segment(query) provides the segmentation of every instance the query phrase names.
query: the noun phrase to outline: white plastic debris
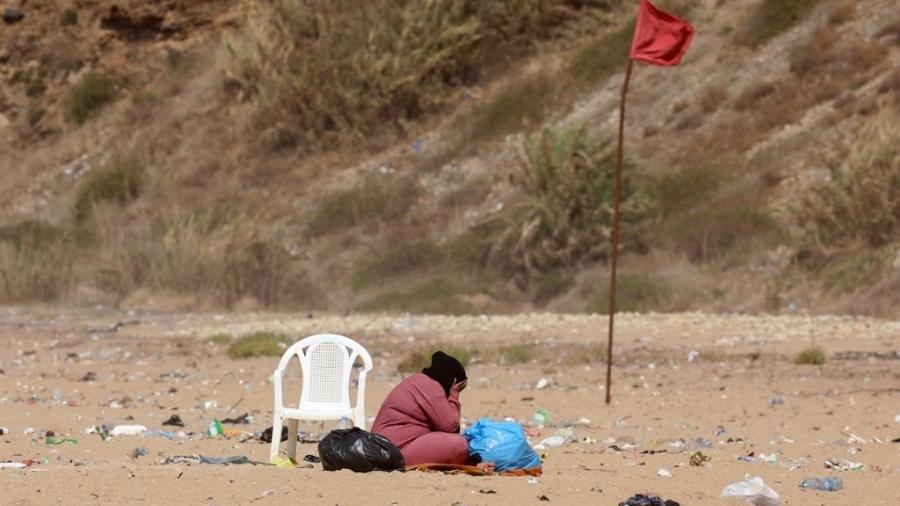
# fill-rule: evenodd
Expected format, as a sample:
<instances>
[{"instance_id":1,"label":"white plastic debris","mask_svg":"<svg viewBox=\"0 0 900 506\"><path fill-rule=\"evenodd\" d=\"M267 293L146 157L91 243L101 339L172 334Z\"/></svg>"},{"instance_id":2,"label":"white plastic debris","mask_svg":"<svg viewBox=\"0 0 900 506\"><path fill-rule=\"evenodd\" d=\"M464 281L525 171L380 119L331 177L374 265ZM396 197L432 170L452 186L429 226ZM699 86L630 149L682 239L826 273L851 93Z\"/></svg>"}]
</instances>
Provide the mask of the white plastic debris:
<instances>
[{"instance_id":1,"label":"white plastic debris","mask_svg":"<svg viewBox=\"0 0 900 506\"><path fill-rule=\"evenodd\" d=\"M535 449L540 450L546 449L548 447L556 447L564 445L566 441L565 437L558 435L554 435L543 439L539 444L534 447Z\"/></svg>"},{"instance_id":2,"label":"white plastic debris","mask_svg":"<svg viewBox=\"0 0 900 506\"><path fill-rule=\"evenodd\" d=\"M550 381L547 377L543 377L538 380L538 381L535 387L536 389L540 390L545 388L550 385Z\"/></svg>"},{"instance_id":3,"label":"white plastic debris","mask_svg":"<svg viewBox=\"0 0 900 506\"><path fill-rule=\"evenodd\" d=\"M695 361L699 356L700 355L698 351L694 350L690 350L688 353L688 362L691 363Z\"/></svg>"},{"instance_id":4,"label":"white plastic debris","mask_svg":"<svg viewBox=\"0 0 900 506\"><path fill-rule=\"evenodd\" d=\"M761 453L758 458L759 462L763 462L775 464L778 462L777 454L776 453L772 453L768 455Z\"/></svg>"},{"instance_id":5,"label":"white plastic debris","mask_svg":"<svg viewBox=\"0 0 900 506\"><path fill-rule=\"evenodd\" d=\"M749 502L757 506L781 506L780 497L778 493L764 483L763 479L757 476L753 478L731 484L724 489L720 497L737 497Z\"/></svg>"},{"instance_id":6,"label":"white plastic debris","mask_svg":"<svg viewBox=\"0 0 900 506\"><path fill-rule=\"evenodd\" d=\"M205 410L214 409L218 407L218 402L215 400L209 400L204 402L204 408Z\"/></svg>"},{"instance_id":7,"label":"white plastic debris","mask_svg":"<svg viewBox=\"0 0 900 506\"><path fill-rule=\"evenodd\" d=\"M121 425L113 427L109 434L109 435L114 437L121 436L135 436L140 435L148 431L147 427L140 425Z\"/></svg>"},{"instance_id":8,"label":"white plastic debris","mask_svg":"<svg viewBox=\"0 0 900 506\"><path fill-rule=\"evenodd\" d=\"M669 470L665 468L658 468L657 471L657 476L664 477L673 477L673 473Z\"/></svg>"},{"instance_id":9,"label":"white plastic debris","mask_svg":"<svg viewBox=\"0 0 900 506\"><path fill-rule=\"evenodd\" d=\"M27 464L22 463L10 462L0 462L0 470L5 469L23 469L28 466L25 465Z\"/></svg>"}]
</instances>

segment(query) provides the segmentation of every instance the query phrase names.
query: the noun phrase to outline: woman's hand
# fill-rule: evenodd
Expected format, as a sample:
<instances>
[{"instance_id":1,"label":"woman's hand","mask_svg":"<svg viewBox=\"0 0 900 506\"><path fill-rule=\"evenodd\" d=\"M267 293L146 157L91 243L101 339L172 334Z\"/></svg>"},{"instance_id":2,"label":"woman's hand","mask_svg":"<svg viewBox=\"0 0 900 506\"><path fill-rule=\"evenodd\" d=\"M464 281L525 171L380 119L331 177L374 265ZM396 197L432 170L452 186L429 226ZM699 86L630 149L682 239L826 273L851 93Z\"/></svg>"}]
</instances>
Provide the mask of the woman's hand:
<instances>
[{"instance_id":1,"label":"woman's hand","mask_svg":"<svg viewBox=\"0 0 900 506\"><path fill-rule=\"evenodd\" d=\"M458 382L454 382L452 386L451 387L451 391L455 391L455 392L459 393L466 388L467 384L467 380L463 380Z\"/></svg>"}]
</instances>

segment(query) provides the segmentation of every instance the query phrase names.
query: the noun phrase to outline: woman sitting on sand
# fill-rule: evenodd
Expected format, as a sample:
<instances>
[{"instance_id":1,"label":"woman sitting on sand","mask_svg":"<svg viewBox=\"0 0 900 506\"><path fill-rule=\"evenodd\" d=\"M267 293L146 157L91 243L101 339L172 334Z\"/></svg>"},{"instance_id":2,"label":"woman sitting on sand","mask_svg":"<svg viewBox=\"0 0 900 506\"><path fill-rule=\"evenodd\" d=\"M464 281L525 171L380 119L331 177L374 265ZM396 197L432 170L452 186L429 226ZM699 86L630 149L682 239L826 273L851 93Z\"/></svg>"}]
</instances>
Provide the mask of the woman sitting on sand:
<instances>
[{"instance_id":1,"label":"woman sitting on sand","mask_svg":"<svg viewBox=\"0 0 900 506\"><path fill-rule=\"evenodd\" d=\"M467 386L467 376L464 368L458 360L438 350L431 356L431 365L403 380L387 396L378 413L371 431L387 438L399 448L407 465L430 463L449 464L465 464L468 458L468 442L460 433L460 409L459 394Z\"/></svg>"}]
</instances>

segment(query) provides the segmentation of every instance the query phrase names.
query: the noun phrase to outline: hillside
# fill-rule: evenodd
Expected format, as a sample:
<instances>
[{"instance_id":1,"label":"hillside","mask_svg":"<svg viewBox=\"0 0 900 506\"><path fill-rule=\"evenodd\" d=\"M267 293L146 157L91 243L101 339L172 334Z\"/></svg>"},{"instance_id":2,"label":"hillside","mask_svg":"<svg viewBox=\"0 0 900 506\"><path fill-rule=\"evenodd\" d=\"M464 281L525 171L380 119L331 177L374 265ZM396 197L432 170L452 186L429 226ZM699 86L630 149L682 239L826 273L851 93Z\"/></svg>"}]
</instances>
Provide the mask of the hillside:
<instances>
[{"instance_id":1,"label":"hillside","mask_svg":"<svg viewBox=\"0 0 900 506\"><path fill-rule=\"evenodd\" d=\"M625 57L636 2L611 0L519 0L494 4L460 0L378 2L352 10L352 2L316 0L70 1L43 3L3 0L0 59L0 302L158 307L478 313L530 310L603 311L605 291L611 157ZM628 176L620 300L621 309L858 313L900 317L900 10L894 1L675 0L660 3L691 20L698 35L680 68L636 67L629 92L626 141Z\"/></svg>"}]
</instances>

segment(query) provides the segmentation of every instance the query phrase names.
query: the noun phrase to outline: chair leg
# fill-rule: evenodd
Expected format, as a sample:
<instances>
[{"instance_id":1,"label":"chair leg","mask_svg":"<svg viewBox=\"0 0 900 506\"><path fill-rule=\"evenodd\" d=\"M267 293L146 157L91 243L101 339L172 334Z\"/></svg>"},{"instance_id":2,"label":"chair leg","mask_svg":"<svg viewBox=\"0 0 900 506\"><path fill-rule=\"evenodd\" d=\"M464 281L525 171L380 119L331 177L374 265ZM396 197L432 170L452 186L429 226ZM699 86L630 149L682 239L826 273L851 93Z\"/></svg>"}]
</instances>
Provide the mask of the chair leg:
<instances>
[{"instance_id":1,"label":"chair leg","mask_svg":"<svg viewBox=\"0 0 900 506\"><path fill-rule=\"evenodd\" d=\"M295 459L296 453L297 442L298 428L299 421L296 419L288 419L288 431L287 452L287 456L292 459Z\"/></svg>"},{"instance_id":2,"label":"chair leg","mask_svg":"<svg viewBox=\"0 0 900 506\"><path fill-rule=\"evenodd\" d=\"M357 409L354 413L354 425L359 428L363 430L367 430L367 423L365 414L363 410Z\"/></svg>"},{"instance_id":3,"label":"chair leg","mask_svg":"<svg viewBox=\"0 0 900 506\"><path fill-rule=\"evenodd\" d=\"M283 419L280 413L275 413L273 421L272 430L272 436L270 454L270 460L278 455L279 451L280 443L280 437L282 429L283 423Z\"/></svg>"}]
</instances>

